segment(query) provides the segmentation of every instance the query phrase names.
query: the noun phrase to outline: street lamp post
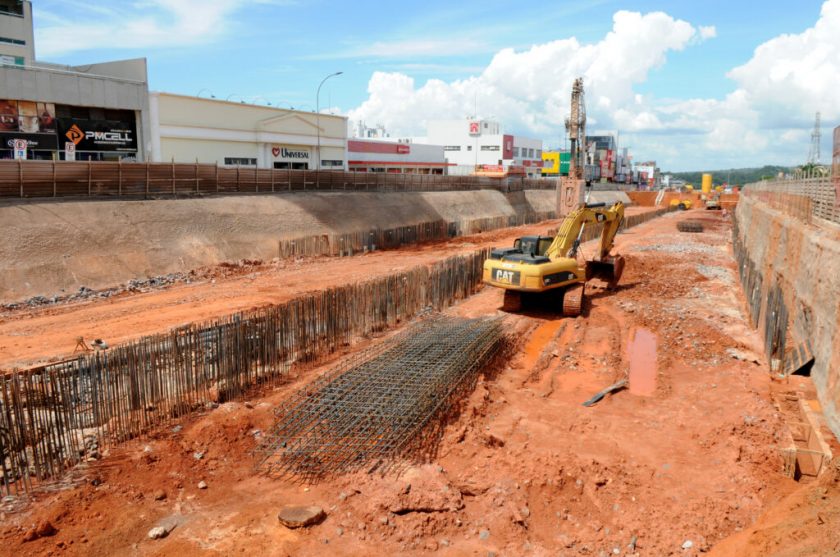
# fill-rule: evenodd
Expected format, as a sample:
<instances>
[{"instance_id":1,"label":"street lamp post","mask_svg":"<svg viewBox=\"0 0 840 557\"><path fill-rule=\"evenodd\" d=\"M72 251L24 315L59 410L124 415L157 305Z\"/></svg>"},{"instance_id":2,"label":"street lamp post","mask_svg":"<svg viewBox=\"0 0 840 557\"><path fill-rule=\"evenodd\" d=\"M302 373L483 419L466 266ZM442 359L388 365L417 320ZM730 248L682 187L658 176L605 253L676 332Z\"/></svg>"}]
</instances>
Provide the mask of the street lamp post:
<instances>
[{"instance_id":1,"label":"street lamp post","mask_svg":"<svg viewBox=\"0 0 840 557\"><path fill-rule=\"evenodd\" d=\"M317 171L321 169L321 154L320 131L320 113L319 98L321 86L331 77L342 75L344 71L339 71L326 76L319 85L316 94L316 116L317 138L317 150L316 154L317 160L316 167Z\"/></svg>"}]
</instances>

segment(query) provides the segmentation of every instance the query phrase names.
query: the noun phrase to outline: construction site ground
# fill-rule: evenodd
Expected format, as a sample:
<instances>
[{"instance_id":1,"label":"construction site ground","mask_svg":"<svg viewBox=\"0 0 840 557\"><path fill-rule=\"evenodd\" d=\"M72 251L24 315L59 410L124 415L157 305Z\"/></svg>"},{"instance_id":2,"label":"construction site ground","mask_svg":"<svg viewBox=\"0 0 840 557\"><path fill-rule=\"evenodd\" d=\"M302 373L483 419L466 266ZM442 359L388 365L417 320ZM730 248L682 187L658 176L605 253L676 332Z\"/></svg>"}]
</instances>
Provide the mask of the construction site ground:
<instances>
[{"instance_id":1,"label":"construction site ground","mask_svg":"<svg viewBox=\"0 0 840 557\"><path fill-rule=\"evenodd\" d=\"M275 405L340 359L379 339L362 339L319 368L296 372L286 385L189 416L145 438L104 451L101 459L84 464L23 509L6 510L0 521L3 552L10 555L445 555L698 555L829 555L840 549L838 472L835 468L818 481L802 484L783 476L778 444L787 431L785 410L776 403L781 392L813 393L809 378L795 377L781 384L770 379L759 335L749 325L730 245L731 225L726 215L698 210L667 214L618 236L616 249L628 259L624 276L616 292L589 287L590 305L584 316L572 320L538 308L519 314L501 314L502 292L488 287L446 312L462 316L503 315L515 348L508 364L487 374L448 425L442 441L428 462L409 462L385 475L361 472L308 485L258 474L254 450L272 423ZM544 231L551 223L356 257L273 264L231 277L109 299L6 313L0 326L2 366L69 354L77 336L100 336L114 342L225 313L281 301L299 293L365 278L483 246L508 244L519 235ZM309 528L290 530L278 523L277 512L286 504L320 505L327 519ZM602 389L629 375L630 385L588 408L580 404ZM704 222L704 233L678 233L675 223L690 217ZM148 539L149 529L164 523L172 530L164 539ZM52 535L32 536L40 528L48 521L56 531Z\"/></svg>"},{"instance_id":2,"label":"construction site ground","mask_svg":"<svg viewBox=\"0 0 840 557\"><path fill-rule=\"evenodd\" d=\"M223 265L198 270L190 281L159 288L147 288L145 292L124 291L108 298L92 297L86 300L0 311L0 370L71 357L79 336L89 340L100 338L112 345L145 335L156 334L172 328L270 304L278 304L304 293L374 278L419 265L432 263L460 253L472 252L479 248L511 245L516 237L531 234L545 234L549 228L556 228L560 221L548 221L540 224L493 231L445 241L405 246L397 250L378 251L346 258L307 258ZM625 214L632 215L652 211L653 207L628 207Z\"/></svg>"}]
</instances>

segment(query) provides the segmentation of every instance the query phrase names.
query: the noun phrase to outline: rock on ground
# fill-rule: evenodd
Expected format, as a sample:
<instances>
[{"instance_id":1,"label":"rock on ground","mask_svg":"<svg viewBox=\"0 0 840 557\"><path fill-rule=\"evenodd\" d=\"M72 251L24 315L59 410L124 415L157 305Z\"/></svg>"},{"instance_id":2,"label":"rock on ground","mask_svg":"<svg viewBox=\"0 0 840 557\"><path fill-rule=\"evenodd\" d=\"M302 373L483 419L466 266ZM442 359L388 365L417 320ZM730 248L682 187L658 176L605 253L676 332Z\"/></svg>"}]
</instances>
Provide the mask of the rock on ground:
<instances>
[{"instance_id":1,"label":"rock on ground","mask_svg":"<svg viewBox=\"0 0 840 557\"><path fill-rule=\"evenodd\" d=\"M296 528L305 527L319 523L325 519L326 514L322 508L317 506L286 506L279 511L278 518L280 523L289 528Z\"/></svg>"}]
</instances>

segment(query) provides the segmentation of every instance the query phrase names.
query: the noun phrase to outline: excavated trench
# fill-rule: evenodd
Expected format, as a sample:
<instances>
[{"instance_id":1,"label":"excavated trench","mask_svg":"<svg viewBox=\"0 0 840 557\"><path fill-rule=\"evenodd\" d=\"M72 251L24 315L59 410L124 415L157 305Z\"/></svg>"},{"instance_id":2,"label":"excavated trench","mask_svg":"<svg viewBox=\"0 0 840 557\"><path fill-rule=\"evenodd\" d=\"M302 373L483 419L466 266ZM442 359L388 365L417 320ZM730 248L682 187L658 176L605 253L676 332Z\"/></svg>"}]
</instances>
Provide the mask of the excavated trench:
<instances>
[{"instance_id":1,"label":"excavated trench","mask_svg":"<svg viewBox=\"0 0 840 557\"><path fill-rule=\"evenodd\" d=\"M763 353L764 344L740 314L745 302L734 287L736 270L727 251L728 222L709 215L704 234L678 235L675 224L688 215L670 213L618 237L618 248L628 259L626 275L617 292L593 289L585 316L567 321L538 308L503 318L504 333L515 341L503 370L491 377L478 373L458 405L458 417L440 431L431 465L411 462L389 475L355 472L305 485L253 474L253 458L245 456L264 442L290 392L313 392L312 379L333 368L337 358L351 356L431 306L452 317L472 319L498 315L499 291L478 288L483 251L348 286L334 288L272 306L138 340L67 363L42 366L7 381L7 392L26 392L31 409L44 408L36 424L18 420L11 426L55 430L61 420L94 405L99 422L84 434L95 436L103 465L68 435L64 453L78 454L97 481L56 493L15 523L48 519L58 524L58 537L27 542L37 549L78 538L85 527L88 552L108 553L134 542L141 551L192 553L240 550L319 556L326 545L338 554L438 552L451 555L489 551L506 554L561 550L591 554L697 554L752 523L768 503L789 491L777 442L787 429L769 394L766 369L729 354ZM306 534L280 530L271 511L278 502L323 506L328 518ZM84 513L108 517L108 533L66 518L77 493L85 499ZM163 541L143 541L147 529L175 513L183 513L181 525ZM72 378L93 376L108 388L74 399L53 386L84 391ZM608 395L589 408L580 404L620 378L629 378L629 389ZM22 536L8 528L1 536L12 545L19 544ZM128 497L136 501L130 517L117 504ZM23 453L47 455L53 441ZM196 489L199 479L211 488Z\"/></svg>"}]
</instances>

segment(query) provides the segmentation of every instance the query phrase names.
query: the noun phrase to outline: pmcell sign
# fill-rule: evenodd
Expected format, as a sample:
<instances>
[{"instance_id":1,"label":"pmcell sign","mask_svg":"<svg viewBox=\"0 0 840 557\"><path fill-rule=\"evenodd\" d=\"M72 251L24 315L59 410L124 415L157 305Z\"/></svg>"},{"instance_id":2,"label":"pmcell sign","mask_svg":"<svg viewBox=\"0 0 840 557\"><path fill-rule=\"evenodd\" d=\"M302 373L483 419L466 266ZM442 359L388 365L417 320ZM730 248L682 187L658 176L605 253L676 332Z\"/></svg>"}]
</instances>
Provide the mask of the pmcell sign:
<instances>
[{"instance_id":1,"label":"pmcell sign","mask_svg":"<svg viewBox=\"0 0 840 557\"><path fill-rule=\"evenodd\" d=\"M64 141L69 141L75 145L77 151L137 151L136 131L133 122L126 122L106 120L85 120L69 118L59 118L59 137Z\"/></svg>"}]
</instances>

